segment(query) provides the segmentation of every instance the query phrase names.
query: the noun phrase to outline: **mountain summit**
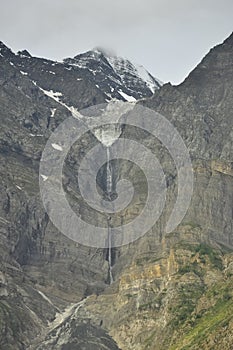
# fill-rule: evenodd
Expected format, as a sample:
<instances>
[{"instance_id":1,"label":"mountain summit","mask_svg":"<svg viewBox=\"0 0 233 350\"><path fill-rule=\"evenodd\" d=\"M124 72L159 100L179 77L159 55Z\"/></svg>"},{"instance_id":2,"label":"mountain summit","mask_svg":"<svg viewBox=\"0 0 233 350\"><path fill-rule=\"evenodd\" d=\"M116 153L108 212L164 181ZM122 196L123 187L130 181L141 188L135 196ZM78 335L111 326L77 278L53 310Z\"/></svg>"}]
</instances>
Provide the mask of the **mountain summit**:
<instances>
[{"instance_id":1,"label":"mountain summit","mask_svg":"<svg viewBox=\"0 0 233 350\"><path fill-rule=\"evenodd\" d=\"M131 63L128 59L116 56L112 53L102 49L98 48L77 55L73 58L67 58L60 62L50 60L43 58L34 57L26 50L20 51L16 54L1 42L0 45L0 58L4 63L8 62L16 68L24 75L44 90L59 92L63 103L76 108L81 109L89 106L95 104L108 102L112 99L133 102L139 99L152 96L155 91L159 89L162 85L161 81L155 78L142 66Z\"/></svg>"},{"instance_id":2,"label":"mountain summit","mask_svg":"<svg viewBox=\"0 0 233 350\"><path fill-rule=\"evenodd\" d=\"M92 50L78 55L73 58L68 58L64 60L65 63L81 69L89 70L93 76L93 78L101 89L105 91L109 97L114 97L118 99L122 97L126 100L131 102L141 98L150 96L158 89L162 86L162 82L155 78L141 65L134 64L125 58L117 56L106 50L101 48L96 48Z\"/></svg>"}]
</instances>

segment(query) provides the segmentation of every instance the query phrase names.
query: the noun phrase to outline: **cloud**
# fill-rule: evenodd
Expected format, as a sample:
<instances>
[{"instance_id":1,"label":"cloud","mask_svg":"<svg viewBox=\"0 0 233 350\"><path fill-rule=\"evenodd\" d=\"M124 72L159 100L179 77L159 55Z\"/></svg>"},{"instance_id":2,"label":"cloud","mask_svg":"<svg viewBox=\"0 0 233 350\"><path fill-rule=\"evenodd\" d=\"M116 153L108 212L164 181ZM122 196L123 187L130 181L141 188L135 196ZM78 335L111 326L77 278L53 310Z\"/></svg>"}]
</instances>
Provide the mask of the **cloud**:
<instances>
[{"instance_id":1,"label":"cloud","mask_svg":"<svg viewBox=\"0 0 233 350\"><path fill-rule=\"evenodd\" d=\"M233 10L233 0L204 0L173 0L120 0L116 1L110 0L21 0L0 0L0 10L1 16L0 27L1 39L15 50L27 48L32 54L57 59L78 54L97 46L115 50L120 54L135 60L144 65L162 80L180 81L207 51L213 45L222 40L230 33L232 26L231 14Z\"/></svg>"}]
</instances>

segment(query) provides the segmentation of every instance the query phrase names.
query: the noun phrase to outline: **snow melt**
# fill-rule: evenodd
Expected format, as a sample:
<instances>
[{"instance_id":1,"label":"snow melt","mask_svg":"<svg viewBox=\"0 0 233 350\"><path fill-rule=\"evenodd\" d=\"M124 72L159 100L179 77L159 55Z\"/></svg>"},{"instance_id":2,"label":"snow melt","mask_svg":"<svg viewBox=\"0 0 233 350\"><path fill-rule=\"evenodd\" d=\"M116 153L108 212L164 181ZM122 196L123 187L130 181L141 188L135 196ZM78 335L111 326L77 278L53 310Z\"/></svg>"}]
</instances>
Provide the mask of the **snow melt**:
<instances>
[{"instance_id":1,"label":"snow melt","mask_svg":"<svg viewBox=\"0 0 233 350\"><path fill-rule=\"evenodd\" d=\"M104 125L100 128L94 130L93 132L96 138L106 147L110 147L120 136L122 132L121 126L119 125L109 124L111 125Z\"/></svg>"},{"instance_id":2,"label":"snow melt","mask_svg":"<svg viewBox=\"0 0 233 350\"><path fill-rule=\"evenodd\" d=\"M123 115L134 108L134 104L128 104L122 101L117 101L112 100L106 107L106 109L102 115L102 125L99 127L93 129L93 133L98 140L106 147L110 147L115 142L119 139L122 133L122 126L120 120L122 115ZM88 124L92 127L92 118L89 118ZM109 120L115 120L115 123L109 124ZM118 116L116 120L116 115ZM94 117L93 120L94 122Z\"/></svg>"}]
</instances>

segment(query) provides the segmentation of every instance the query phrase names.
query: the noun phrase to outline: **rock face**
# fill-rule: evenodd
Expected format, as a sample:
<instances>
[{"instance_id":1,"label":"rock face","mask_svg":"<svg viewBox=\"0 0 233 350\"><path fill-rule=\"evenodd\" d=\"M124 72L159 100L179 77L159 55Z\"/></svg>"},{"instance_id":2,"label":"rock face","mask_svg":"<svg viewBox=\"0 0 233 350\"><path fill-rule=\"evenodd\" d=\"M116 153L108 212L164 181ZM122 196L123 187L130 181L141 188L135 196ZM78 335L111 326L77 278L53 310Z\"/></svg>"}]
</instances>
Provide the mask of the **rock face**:
<instances>
[{"instance_id":1,"label":"rock face","mask_svg":"<svg viewBox=\"0 0 233 350\"><path fill-rule=\"evenodd\" d=\"M133 64L127 59L110 54L101 48L97 48L84 54L76 55L73 59L69 58L63 61L73 67L78 67L83 71L92 74L91 79L96 82L96 86L107 94L108 98L116 98L119 100L125 100L130 102L140 98L151 96L155 90L157 90L163 85L160 81L152 76L143 66Z\"/></svg>"},{"instance_id":2,"label":"rock face","mask_svg":"<svg viewBox=\"0 0 233 350\"><path fill-rule=\"evenodd\" d=\"M181 85L173 86L166 84L160 88L159 82L127 61L113 57L99 49L94 50L59 63L33 57L26 51L15 54L1 42L0 46L0 155L1 159L0 238L0 345L1 349L59 349L104 349L141 350L232 349L233 319L233 256L232 252L233 198L233 118L233 34L224 43L213 48ZM139 103L158 111L176 126L191 154L195 178L193 199L185 218L175 232L165 235L164 227L174 202L177 191L177 174L170 156L153 137L134 129L124 128L118 133L120 137L136 138L158 155L165 172L168 185L167 203L163 214L155 226L141 239L127 246L110 250L89 248L73 242L64 236L53 226L43 208L39 194L38 179L39 160L47 139L59 124L77 110L115 98L126 100L130 96L136 99L148 96ZM93 134L88 134L82 141L82 148L77 144L67 158L64 170L64 187L74 207L78 201L83 217L90 215L80 198L77 179L77 172L83 150L87 151L98 141ZM124 217L125 223L133 217L135 206L143 204L146 185L139 170L120 161L113 161L111 165L116 175L115 181L127 176L133 181L136 193L134 201ZM97 179L100 191L106 194L106 168ZM112 261L111 271L114 282L109 286L109 253ZM93 215L93 220L101 222L101 217Z\"/></svg>"},{"instance_id":3,"label":"rock face","mask_svg":"<svg viewBox=\"0 0 233 350\"><path fill-rule=\"evenodd\" d=\"M40 87L51 94L55 93L59 99L69 106L81 109L96 104L107 102L114 98L124 101L135 101L140 98L151 96L155 90L159 89L163 85L160 81L156 79L141 66L135 65L126 59L110 56L97 49L78 55L73 58L68 58L61 62L55 62L50 60L34 57L24 51L15 54L1 42L0 46L2 59L6 60L13 66L17 67L21 75L28 78Z\"/></svg>"}]
</instances>

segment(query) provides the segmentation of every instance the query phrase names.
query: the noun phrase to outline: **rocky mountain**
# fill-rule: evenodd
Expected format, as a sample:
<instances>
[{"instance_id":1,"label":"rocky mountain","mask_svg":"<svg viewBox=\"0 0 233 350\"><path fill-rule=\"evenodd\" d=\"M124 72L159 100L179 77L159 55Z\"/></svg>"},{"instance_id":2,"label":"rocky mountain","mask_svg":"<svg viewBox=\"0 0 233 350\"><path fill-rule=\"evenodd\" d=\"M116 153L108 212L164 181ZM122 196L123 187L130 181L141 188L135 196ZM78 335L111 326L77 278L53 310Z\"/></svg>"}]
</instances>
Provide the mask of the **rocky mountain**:
<instances>
[{"instance_id":1,"label":"rocky mountain","mask_svg":"<svg viewBox=\"0 0 233 350\"><path fill-rule=\"evenodd\" d=\"M155 90L161 87L163 83L156 79L141 66L133 65L129 60L118 57L110 56L103 53L99 48L74 57L65 59L62 63L40 58L33 57L25 50L15 54L2 43L0 45L1 55L12 65L16 66L22 75L26 76L41 88L52 93L58 94L60 100L70 106L80 109L87 107L94 104L106 102L114 98L124 101L135 101L140 98L151 96Z\"/></svg>"},{"instance_id":2,"label":"rocky mountain","mask_svg":"<svg viewBox=\"0 0 233 350\"><path fill-rule=\"evenodd\" d=\"M1 270L0 299L0 349L58 349L112 349L143 350L232 349L233 321L233 241L232 237L233 217L233 151L233 118L233 33L224 43L213 48L179 87L166 84L161 87L158 81L126 60L114 57L99 48L60 63L33 57L26 51L15 54L1 42L0 49L0 116L1 120L0 139L1 175L0 222L0 264ZM119 248L105 249L85 247L68 239L53 226L43 208L39 192L39 161L46 141L60 123L83 108L115 99L128 100L141 99L138 104L148 107L160 113L173 123L180 133L190 153L194 171L194 191L191 205L181 224L171 233L165 235L165 225L175 201L177 190L177 174L171 156L154 137L134 128L124 127L118 137L135 138L157 155L165 172L168 189L165 210L155 226L145 235L133 243ZM75 144L65 162L63 186L74 208L77 204L82 217L101 223L104 218L89 210L82 201L78 186L77 173L84 150L87 151L100 140L89 132L82 140L82 144ZM113 182L126 177L133 182L135 190L134 199L124 214L114 219L127 222L133 218L144 202L145 180L139 170L131 164L113 160L110 165L114 174ZM106 176L108 169L104 168L97 179L99 188L104 197L107 191ZM110 253L113 284L110 279L109 258Z\"/></svg>"},{"instance_id":3,"label":"rocky mountain","mask_svg":"<svg viewBox=\"0 0 233 350\"><path fill-rule=\"evenodd\" d=\"M127 59L113 55L100 48L96 48L96 49L74 57L73 59L65 59L64 62L69 64L72 66L87 70L93 74L93 79L98 87L103 91L111 98L123 99L130 102L134 101L138 99L152 95L154 91L160 88L162 84L159 80L154 78L143 66L133 64Z\"/></svg>"}]
</instances>

